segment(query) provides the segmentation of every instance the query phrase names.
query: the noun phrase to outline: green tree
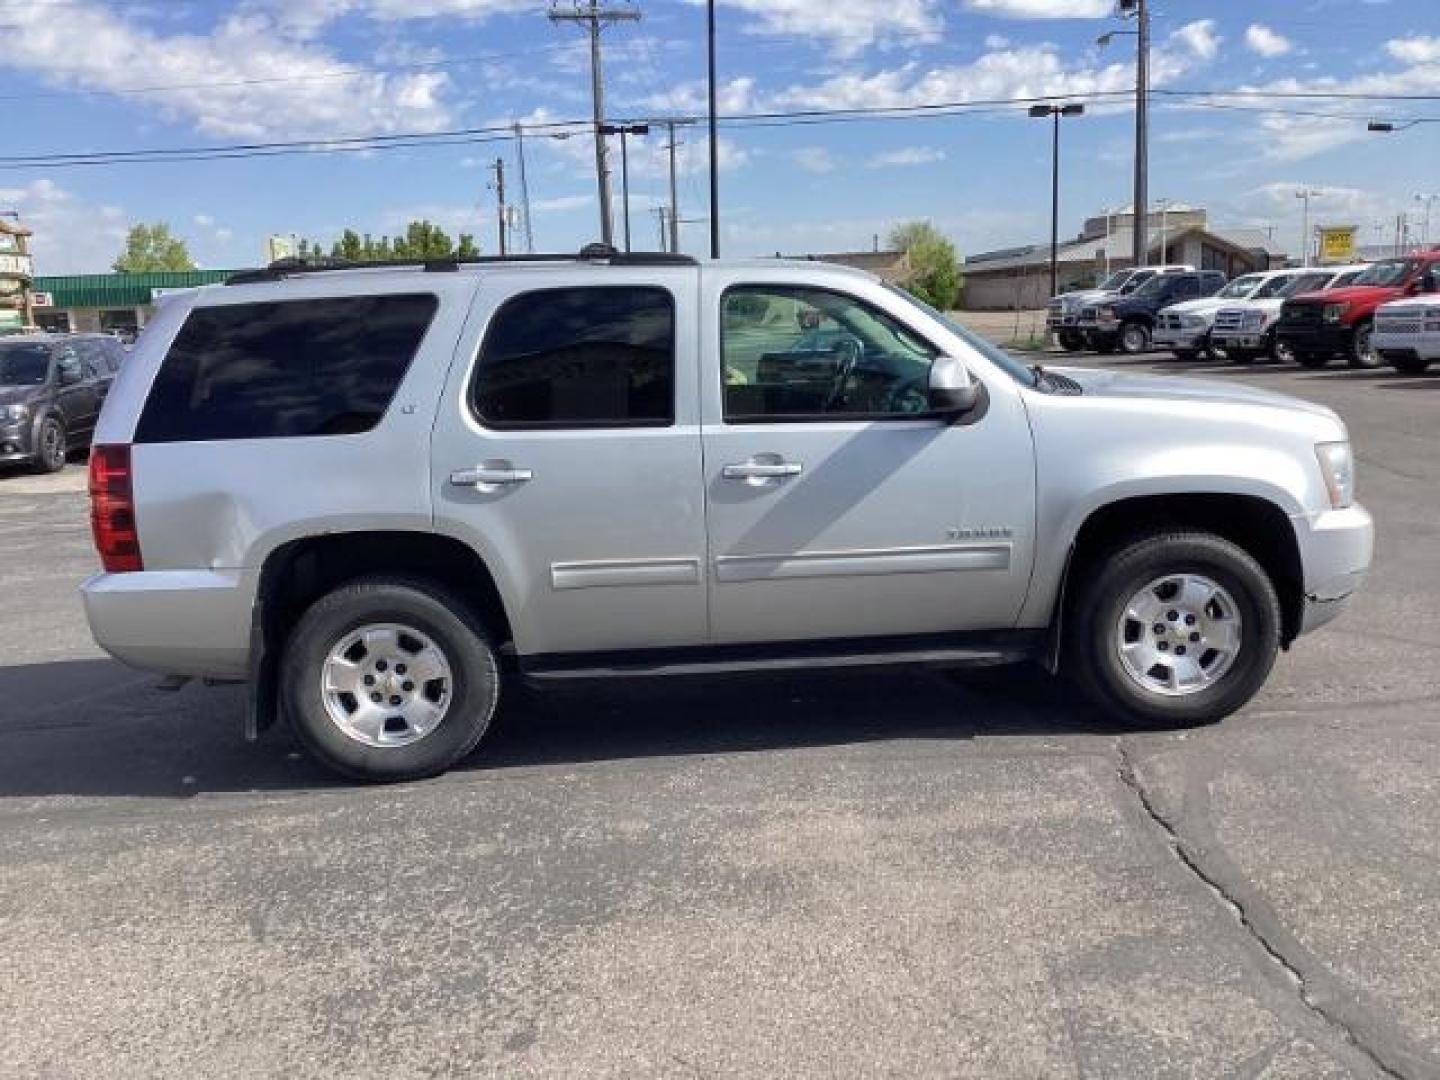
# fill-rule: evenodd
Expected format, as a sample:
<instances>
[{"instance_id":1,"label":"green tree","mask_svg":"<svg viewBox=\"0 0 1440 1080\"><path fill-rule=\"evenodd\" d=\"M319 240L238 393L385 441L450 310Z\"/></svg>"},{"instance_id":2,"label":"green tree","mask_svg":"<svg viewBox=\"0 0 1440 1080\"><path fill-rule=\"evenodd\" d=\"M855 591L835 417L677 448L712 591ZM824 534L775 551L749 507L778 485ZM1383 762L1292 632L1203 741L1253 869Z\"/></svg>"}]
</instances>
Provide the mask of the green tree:
<instances>
[{"instance_id":1,"label":"green tree","mask_svg":"<svg viewBox=\"0 0 1440 1080\"><path fill-rule=\"evenodd\" d=\"M172 235L168 223L158 222L152 225L141 223L132 226L128 232L124 249L113 265L113 271L120 273L143 273L165 271L183 271L196 269L184 240Z\"/></svg>"},{"instance_id":2,"label":"green tree","mask_svg":"<svg viewBox=\"0 0 1440 1080\"><path fill-rule=\"evenodd\" d=\"M479 256L480 251L473 234L465 233L460 233L455 253L458 258L474 258Z\"/></svg>"},{"instance_id":3,"label":"green tree","mask_svg":"<svg viewBox=\"0 0 1440 1080\"><path fill-rule=\"evenodd\" d=\"M960 264L953 243L929 221L914 221L899 225L891 232L889 240L891 247L907 254L911 275L902 286L914 295L941 311L952 309L958 300L961 283Z\"/></svg>"}]
</instances>

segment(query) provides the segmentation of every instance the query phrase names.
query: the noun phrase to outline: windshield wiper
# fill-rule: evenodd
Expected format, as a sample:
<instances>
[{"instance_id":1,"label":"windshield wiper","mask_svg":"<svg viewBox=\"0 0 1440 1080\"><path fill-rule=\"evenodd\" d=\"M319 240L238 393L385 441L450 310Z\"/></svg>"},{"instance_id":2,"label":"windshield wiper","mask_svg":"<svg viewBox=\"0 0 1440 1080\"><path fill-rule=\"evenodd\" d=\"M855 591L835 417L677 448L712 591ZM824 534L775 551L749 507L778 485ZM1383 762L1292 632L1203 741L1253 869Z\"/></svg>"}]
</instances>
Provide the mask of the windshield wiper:
<instances>
[{"instance_id":1,"label":"windshield wiper","mask_svg":"<svg viewBox=\"0 0 1440 1080\"><path fill-rule=\"evenodd\" d=\"M1052 388L1052 382L1051 377L1042 364L1033 364L1028 366L1028 368L1034 378L1034 388L1048 390Z\"/></svg>"}]
</instances>

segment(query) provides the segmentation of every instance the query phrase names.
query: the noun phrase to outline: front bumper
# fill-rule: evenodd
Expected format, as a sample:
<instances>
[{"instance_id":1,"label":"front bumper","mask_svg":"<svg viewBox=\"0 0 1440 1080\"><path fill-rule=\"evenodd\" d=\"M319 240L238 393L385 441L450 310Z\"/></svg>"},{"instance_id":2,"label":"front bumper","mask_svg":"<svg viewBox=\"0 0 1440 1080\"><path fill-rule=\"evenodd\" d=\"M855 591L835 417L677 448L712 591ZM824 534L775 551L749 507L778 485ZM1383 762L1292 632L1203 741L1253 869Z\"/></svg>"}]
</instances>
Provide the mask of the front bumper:
<instances>
[{"instance_id":1,"label":"front bumper","mask_svg":"<svg viewBox=\"0 0 1440 1080\"><path fill-rule=\"evenodd\" d=\"M1405 358L1414 357L1423 358L1432 362L1440 358L1440 334L1433 333L1417 334L1386 333L1377 329L1372 336L1372 345L1384 360L1392 354Z\"/></svg>"},{"instance_id":2,"label":"front bumper","mask_svg":"<svg viewBox=\"0 0 1440 1080\"><path fill-rule=\"evenodd\" d=\"M1305 594L1300 633L1308 633L1334 620L1363 581L1371 562L1374 540L1374 525L1370 514L1358 503L1350 508L1297 517L1294 522L1300 543L1305 577Z\"/></svg>"},{"instance_id":3,"label":"front bumper","mask_svg":"<svg viewBox=\"0 0 1440 1080\"><path fill-rule=\"evenodd\" d=\"M1160 327L1152 333L1152 343L1158 348L1186 350L1197 350L1201 348L1210 332L1209 328L1170 328Z\"/></svg>"},{"instance_id":4,"label":"front bumper","mask_svg":"<svg viewBox=\"0 0 1440 1080\"><path fill-rule=\"evenodd\" d=\"M34 439L32 425L27 421L20 422L8 421L0 424L0 463L13 463L30 461L34 455Z\"/></svg>"},{"instance_id":5,"label":"front bumper","mask_svg":"<svg viewBox=\"0 0 1440 1080\"><path fill-rule=\"evenodd\" d=\"M1078 316L1074 314L1064 314L1051 312L1047 314L1046 326L1049 331L1071 331L1079 329L1079 323Z\"/></svg>"},{"instance_id":6,"label":"front bumper","mask_svg":"<svg viewBox=\"0 0 1440 1080\"><path fill-rule=\"evenodd\" d=\"M1259 331L1223 331L1217 330L1212 333L1212 342L1218 349L1240 349L1259 350L1269 347L1269 336L1263 328Z\"/></svg>"},{"instance_id":7,"label":"front bumper","mask_svg":"<svg viewBox=\"0 0 1440 1080\"><path fill-rule=\"evenodd\" d=\"M1278 341L1290 347L1295 353L1332 355L1346 353L1351 350L1353 342L1353 328L1342 324L1307 325L1298 327L1281 323L1276 332Z\"/></svg>"},{"instance_id":8,"label":"front bumper","mask_svg":"<svg viewBox=\"0 0 1440 1080\"><path fill-rule=\"evenodd\" d=\"M217 679L244 679L248 676L251 621L257 582L256 572L243 570L213 571L149 571L94 575L82 585L82 598L92 634L99 645L118 660L133 667L170 674Z\"/></svg>"}]
</instances>

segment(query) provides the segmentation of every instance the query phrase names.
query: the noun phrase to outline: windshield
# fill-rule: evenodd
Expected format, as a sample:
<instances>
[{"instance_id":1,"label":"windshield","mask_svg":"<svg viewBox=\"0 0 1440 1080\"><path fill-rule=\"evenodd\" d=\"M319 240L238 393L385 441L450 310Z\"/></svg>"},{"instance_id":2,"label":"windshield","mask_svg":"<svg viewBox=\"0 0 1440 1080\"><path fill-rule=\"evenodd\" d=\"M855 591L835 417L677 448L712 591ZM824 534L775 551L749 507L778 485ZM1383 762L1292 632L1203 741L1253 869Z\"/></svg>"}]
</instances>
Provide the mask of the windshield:
<instances>
[{"instance_id":1,"label":"windshield","mask_svg":"<svg viewBox=\"0 0 1440 1080\"><path fill-rule=\"evenodd\" d=\"M47 346L32 344L0 344L0 385L43 385L48 377L50 353Z\"/></svg>"},{"instance_id":2,"label":"windshield","mask_svg":"<svg viewBox=\"0 0 1440 1080\"><path fill-rule=\"evenodd\" d=\"M1326 287L1328 289L1336 289L1347 286L1353 283L1362 271L1358 270L1352 270L1337 275Z\"/></svg>"},{"instance_id":3,"label":"windshield","mask_svg":"<svg viewBox=\"0 0 1440 1080\"><path fill-rule=\"evenodd\" d=\"M1270 278L1254 293L1252 299L1267 299L1274 298L1284 295L1284 290L1297 279L1298 275L1286 274Z\"/></svg>"},{"instance_id":4,"label":"windshield","mask_svg":"<svg viewBox=\"0 0 1440 1080\"><path fill-rule=\"evenodd\" d=\"M1035 387L1038 382L1037 373L995 345L952 320L930 305L896 286L886 283L884 288L929 315L958 337L999 367L1017 382L1028 387Z\"/></svg>"},{"instance_id":5,"label":"windshield","mask_svg":"<svg viewBox=\"0 0 1440 1080\"><path fill-rule=\"evenodd\" d=\"M1126 294L1134 293L1143 285L1156 277L1156 271L1142 271L1136 272L1127 282L1121 291Z\"/></svg>"},{"instance_id":6,"label":"windshield","mask_svg":"<svg viewBox=\"0 0 1440 1080\"><path fill-rule=\"evenodd\" d=\"M1359 286L1378 286L1393 287L1401 284L1414 266L1410 260L1388 260L1376 263L1366 269L1354 280L1353 284Z\"/></svg>"},{"instance_id":7,"label":"windshield","mask_svg":"<svg viewBox=\"0 0 1440 1080\"><path fill-rule=\"evenodd\" d=\"M1216 295L1220 299L1235 299L1247 297L1263 279L1258 275L1247 275L1232 281Z\"/></svg>"},{"instance_id":8,"label":"windshield","mask_svg":"<svg viewBox=\"0 0 1440 1080\"><path fill-rule=\"evenodd\" d=\"M1329 273L1309 273L1297 275L1287 283L1278 295L1288 297L1308 292L1323 290L1327 285L1333 275Z\"/></svg>"},{"instance_id":9,"label":"windshield","mask_svg":"<svg viewBox=\"0 0 1440 1080\"><path fill-rule=\"evenodd\" d=\"M1114 272L1101 283L1098 288L1103 291L1118 291L1126 284L1133 271L1126 270Z\"/></svg>"},{"instance_id":10,"label":"windshield","mask_svg":"<svg viewBox=\"0 0 1440 1080\"><path fill-rule=\"evenodd\" d=\"M1168 287L1168 278L1164 276L1155 276L1146 281L1133 295L1140 297L1148 297L1158 295Z\"/></svg>"}]
</instances>

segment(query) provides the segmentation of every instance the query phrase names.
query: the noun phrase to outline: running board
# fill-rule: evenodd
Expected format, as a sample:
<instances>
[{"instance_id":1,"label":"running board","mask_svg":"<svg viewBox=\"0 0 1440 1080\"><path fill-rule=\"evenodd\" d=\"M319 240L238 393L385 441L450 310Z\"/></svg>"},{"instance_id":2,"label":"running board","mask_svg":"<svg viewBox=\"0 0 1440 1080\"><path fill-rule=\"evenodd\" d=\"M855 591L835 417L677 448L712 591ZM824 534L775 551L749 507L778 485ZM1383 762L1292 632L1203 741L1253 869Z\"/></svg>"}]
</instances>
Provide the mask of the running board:
<instances>
[{"instance_id":1,"label":"running board","mask_svg":"<svg viewBox=\"0 0 1440 1080\"><path fill-rule=\"evenodd\" d=\"M1014 632L1001 635L976 635L828 642L811 642L681 649L636 650L624 653L553 654L518 658L519 671L526 679L543 682L620 678L633 678L778 672L809 669L886 667L906 665L925 665L955 667L984 667L1015 663L1036 657L1044 634Z\"/></svg>"}]
</instances>

